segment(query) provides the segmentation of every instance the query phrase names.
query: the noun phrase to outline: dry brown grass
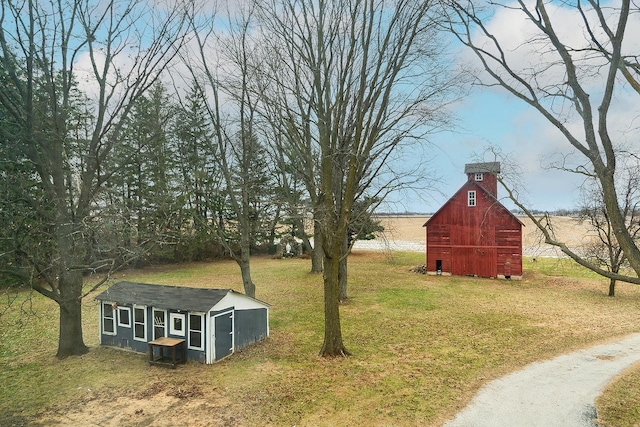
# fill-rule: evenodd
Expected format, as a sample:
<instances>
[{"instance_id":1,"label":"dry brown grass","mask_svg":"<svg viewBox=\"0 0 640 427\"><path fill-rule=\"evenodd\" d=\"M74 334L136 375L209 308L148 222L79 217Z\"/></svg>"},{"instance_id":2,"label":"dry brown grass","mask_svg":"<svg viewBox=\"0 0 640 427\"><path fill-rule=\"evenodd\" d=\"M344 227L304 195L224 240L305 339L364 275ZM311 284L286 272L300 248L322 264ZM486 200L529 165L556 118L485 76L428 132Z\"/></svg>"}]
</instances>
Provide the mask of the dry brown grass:
<instances>
[{"instance_id":1,"label":"dry brown grass","mask_svg":"<svg viewBox=\"0 0 640 427\"><path fill-rule=\"evenodd\" d=\"M639 362L622 373L606 388L601 396L597 400L596 405L598 409L598 427L635 427L640 426L640 364Z\"/></svg>"},{"instance_id":2,"label":"dry brown grass","mask_svg":"<svg viewBox=\"0 0 640 427\"><path fill-rule=\"evenodd\" d=\"M308 260L256 258L252 264L259 298L271 303L271 338L212 366L190 363L174 371L148 366L144 355L97 347L97 305L91 298L85 302L85 337L92 350L88 355L59 361L54 358L56 334L55 307L39 296L32 299L38 316L20 327L8 311L3 318L0 346L0 395L0 425L9 420L48 425L195 425L239 425L358 426L362 425L437 426L460 410L483 384L532 362L637 331L640 320L640 291L637 287L621 285L615 298L606 298L606 285L602 281L578 277L550 277L528 266L522 281L427 276L410 273L409 269L422 261L422 254L356 252L350 259L350 301L341 308L344 341L354 356L344 359L318 359L322 338L322 276L308 274ZM157 283L242 289L236 264L221 262L178 266L128 272L119 278Z\"/></svg>"}]
</instances>

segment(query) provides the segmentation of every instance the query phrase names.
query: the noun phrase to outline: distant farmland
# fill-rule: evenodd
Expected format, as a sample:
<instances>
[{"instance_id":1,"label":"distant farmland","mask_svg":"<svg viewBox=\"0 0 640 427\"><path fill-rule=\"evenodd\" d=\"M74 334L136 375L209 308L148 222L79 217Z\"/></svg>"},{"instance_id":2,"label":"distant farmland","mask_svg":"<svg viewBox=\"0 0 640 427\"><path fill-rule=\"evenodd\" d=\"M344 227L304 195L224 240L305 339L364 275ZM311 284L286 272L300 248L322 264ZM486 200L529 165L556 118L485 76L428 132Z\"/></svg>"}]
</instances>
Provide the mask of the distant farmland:
<instances>
[{"instance_id":1,"label":"distant farmland","mask_svg":"<svg viewBox=\"0 0 640 427\"><path fill-rule=\"evenodd\" d=\"M430 216L426 215L406 215L386 216L378 217L385 229L385 235L372 241L357 242L354 249L425 251L425 230L423 226ZM558 240L565 242L572 248L578 249L591 239L587 225L573 217L553 216L552 222ZM559 250L543 243L540 233L536 227L527 217L518 216L525 226L523 230L523 256L528 257L557 257L562 256Z\"/></svg>"}]
</instances>

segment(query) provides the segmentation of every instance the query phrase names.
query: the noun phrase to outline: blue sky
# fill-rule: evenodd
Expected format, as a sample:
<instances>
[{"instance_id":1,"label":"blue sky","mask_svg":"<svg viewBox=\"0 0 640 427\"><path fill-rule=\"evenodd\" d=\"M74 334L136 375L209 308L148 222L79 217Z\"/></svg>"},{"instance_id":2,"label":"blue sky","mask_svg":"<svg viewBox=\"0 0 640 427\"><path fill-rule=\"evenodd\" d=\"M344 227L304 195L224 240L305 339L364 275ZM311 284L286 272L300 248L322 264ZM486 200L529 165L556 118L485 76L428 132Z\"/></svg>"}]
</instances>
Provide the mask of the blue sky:
<instances>
[{"instance_id":1,"label":"blue sky","mask_svg":"<svg viewBox=\"0 0 640 427\"><path fill-rule=\"evenodd\" d=\"M426 182L423 188L391 194L389 198L390 204L380 208L385 211L434 212L465 183L464 165L478 160L495 161L491 156L482 156L488 146L498 146L504 155L512 159L512 164L502 164L504 172L515 166L520 170L515 183L523 190L521 200L531 209L547 210L568 209L577 207L579 203L579 188L583 177L543 168L541 164L548 164L550 157L559 152L566 154L572 149L564 137L531 107L499 88L485 89L477 88L474 92L456 105L453 110L458 120L455 131L435 135L422 154L429 162L426 169L439 180ZM526 20L521 17L514 19L513 10L495 14L489 26L500 39L506 41L507 50L516 64L524 68L539 66L550 59L540 57L527 42L531 37ZM638 130L629 125L640 116L640 105L636 96L624 97L617 107L616 115L617 123L612 122L613 127L624 130L628 134L618 134L629 139L640 152ZM583 32L577 30L575 13L557 3L551 3L549 7L560 24L559 31L572 45L580 45ZM640 52L640 13L630 17L625 45L633 52ZM461 50L458 60L467 64L473 59L467 51ZM417 152L409 153L409 157L401 160L410 164L412 159L422 158ZM550 72L551 81L562 81L563 75ZM510 201L501 199L508 208L514 207ZM499 197L505 196L504 190L499 187ZM572 123L573 129L579 129L579 124ZM82 69L86 64L80 63L77 69Z\"/></svg>"},{"instance_id":2,"label":"blue sky","mask_svg":"<svg viewBox=\"0 0 640 427\"><path fill-rule=\"evenodd\" d=\"M548 211L577 208L580 202L580 186L584 180L583 176L547 168L551 161L568 155L573 165L585 163L585 158L577 154L566 138L537 111L501 88L478 88L453 108L458 118L457 131L435 136L433 140L432 161L428 166L430 171L440 178L440 182L429 185L423 191L391 195L391 204L381 208L388 211L434 212L465 183L464 164L479 161L494 161L495 157L483 154L488 146L496 146L510 160L509 164L502 163L503 177L521 189L520 199L528 208ZM556 60L553 51L529 42L535 33L530 22L514 9L502 9L487 23L488 27L500 41L512 65L528 71L538 72L538 79L544 84L562 83L566 77L562 67L545 67ZM625 88L621 80L609 117L609 132L618 146L640 153L640 106L636 92ZM585 46L583 22L575 10L558 3L549 3L547 7L561 39L571 47ZM582 83L591 96L593 110L597 111L603 78L595 72L600 64L587 57L579 59L584 76L589 76ZM630 15L624 46L628 55L640 52L640 15ZM582 125L570 102L554 104L554 110L562 112L565 124L578 139L583 139ZM474 56L462 49L457 60L468 64L473 62ZM510 201L502 199L506 194L500 186L497 195L508 208L515 207ZM519 171L516 175L506 176L515 168Z\"/></svg>"},{"instance_id":3,"label":"blue sky","mask_svg":"<svg viewBox=\"0 0 640 427\"><path fill-rule=\"evenodd\" d=\"M477 90L456 106L454 111L458 119L455 131L435 135L425 157L432 159L427 167L438 180L426 182L424 190L390 194L390 204L380 207L383 211L431 213L435 211L466 182L464 167L466 163L474 163L480 158L484 161L495 161L492 155L485 152L488 146L498 147L502 153L513 160L515 164L502 164L503 171L508 175L515 166L521 174L511 181L522 190L522 198L531 209L546 210L570 209L577 206L579 195L578 188L584 178L567 173L551 170L542 167L551 155L559 150L569 151L569 146L558 131L546 122L540 114L524 103L501 91L495 90ZM516 206L506 198L506 192L499 186L498 195L504 205L511 209Z\"/></svg>"},{"instance_id":4,"label":"blue sky","mask_svg":"<svg viewBox=\"0 0 640 427\"><path fill-rule=\"evenodd\" d=\"M484 152L490 146L497 146L507 158L511 158L514 164L509 165L502 162L503 171L508 174L510 168L517 167L522 173L513 184L521 187L523 198L531 208L545 210L576 207L578 194L577 188L582 181L582 177L542 168L547 158L557 150L568 149L568 145L557 145L558 140L549 141L549 134L557 133L556 138L561 139L560 133L547 124L540 114L527 105L505 93L490 91L482 91L474 94L467 99L456 113L460 118L459 124L464 127L456 133L452 133L442 137L442 142L435 142L441 146L442 152L436 158L435 164L443 179L443 189L450 196L467 180L464 174L464 164L477 161L479 157L486 161L494 161L493 155ZM437 197L433 203L428 203L425 208L428 213L440 206ZM499 197L506 197L505 190L498 188ZM510 201L501 199L506 207L514 207Z\"/></svg>"}]
</instances>

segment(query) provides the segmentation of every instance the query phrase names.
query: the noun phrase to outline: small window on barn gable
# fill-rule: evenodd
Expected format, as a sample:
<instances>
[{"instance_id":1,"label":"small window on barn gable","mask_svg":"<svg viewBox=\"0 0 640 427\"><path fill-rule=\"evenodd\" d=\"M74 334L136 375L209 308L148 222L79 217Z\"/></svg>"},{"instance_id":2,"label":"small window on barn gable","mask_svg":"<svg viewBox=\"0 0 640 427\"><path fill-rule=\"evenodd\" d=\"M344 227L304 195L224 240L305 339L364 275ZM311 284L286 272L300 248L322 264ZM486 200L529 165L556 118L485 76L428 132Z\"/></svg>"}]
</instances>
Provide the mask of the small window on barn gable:
<instances>
[{"instance_id":1,"label":"small window on barn gable","mask_svg":"<svg viewBox=\"0 0 640 427\"><path fill-rule=\"evenodd\" d=\"M483 179L483 173L479 172L478 172L476 173L475 174L475 181L482 181Z\"/></svg>"},{"instance_id":2,"label":"small window on barn gable","mask_svg":"<svg viewBox=\"0 0 640 427\"><path fill-rule=\"evenodd\" d=\"M118 326L120 326L130 328L131 326L131 308L129 307L118 307Z\"/></svg>"},{"instance_id":3,"label":"small window on barn gable","mask_svg":"<svg viewBox=\"0 0 640 427\"><path fill-rule=\"evenodd\" d=\"M468 191L468 205L469 207L473 207L476 206L476 191Z\"/></svg>"},{"instance_id":4,"label":"small window on barn gable","mask_svg":"<svg viewBox=\"0 0 640 427\"><path fill-rule=\"evenodd\" d=\"M102 330L103 334L108 335L116 335L115 312L115 304L104 302L102 306Z\"/></svg>"},{"instance_id":5,"label":"small window on barn gable","mask_svg":"<svg viewBox=\"0 0 640 427\"><path fill-rule=\"evenodd\" d=\"M185 336L185 314L177 313L169 313L170 329L170 334L174 335Z\"/></svg>"}]
</instances>

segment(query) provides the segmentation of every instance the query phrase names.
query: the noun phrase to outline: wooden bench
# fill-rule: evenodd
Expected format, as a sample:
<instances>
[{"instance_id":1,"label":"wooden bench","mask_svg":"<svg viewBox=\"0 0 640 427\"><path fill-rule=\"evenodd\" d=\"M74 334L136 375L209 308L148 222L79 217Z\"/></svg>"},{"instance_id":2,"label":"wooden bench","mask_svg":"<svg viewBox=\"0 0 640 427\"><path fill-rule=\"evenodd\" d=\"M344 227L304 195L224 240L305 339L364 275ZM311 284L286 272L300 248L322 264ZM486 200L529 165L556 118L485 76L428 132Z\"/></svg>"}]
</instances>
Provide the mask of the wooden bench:
<instances>
[{"instance_id":1,"label":"wooden bench","mask_svg":"<svg viewBox=\"0 0 640 427\"><path fill-rule=\"evenodd\" d=\"M148 341L149 353L149 364L152 365L169 366L175 369L177 363L186 363L186 347L184 339L165 337L161 337L149 342ZM159 356L156 357L155 352L155 348L159 348ZM177 349L180 348L180 354L177 356ZM165 355L165 349L171 350Z\"/></svg>"}]
</instances>

